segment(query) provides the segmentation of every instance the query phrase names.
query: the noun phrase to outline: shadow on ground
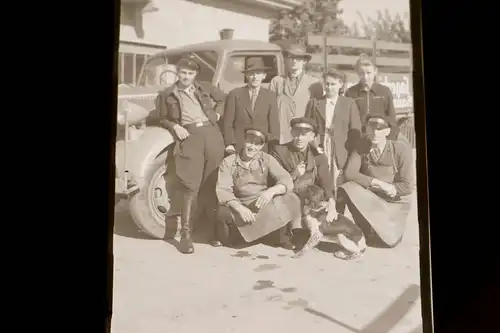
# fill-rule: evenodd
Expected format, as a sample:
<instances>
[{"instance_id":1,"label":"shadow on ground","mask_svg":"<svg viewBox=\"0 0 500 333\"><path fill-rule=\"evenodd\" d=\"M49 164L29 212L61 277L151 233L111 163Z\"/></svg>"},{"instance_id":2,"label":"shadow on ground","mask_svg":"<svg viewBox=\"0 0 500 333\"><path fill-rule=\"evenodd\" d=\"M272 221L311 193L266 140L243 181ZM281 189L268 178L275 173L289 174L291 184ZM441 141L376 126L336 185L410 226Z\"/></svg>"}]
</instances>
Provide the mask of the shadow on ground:
<instances>
[{"instance_id":1,"label":"shadow on ground","mask_svg":"<svg viewBox=\"0 0 500 333\"><path fill-rule=\"evenodd\" d=\"M338 326L340 326L354 333L375 333L388 332L393 329L414 306L420 295L420 287L417 285L409 285L405 291L387 307L375 318L361 329L355 328L338 320L331 316L311 308L307 301L301 299L290 303L290 307L302 307L305 312L315 316L329 321ZM407 333L423 333L421 324Z\"/></svg>"}]
</instances>

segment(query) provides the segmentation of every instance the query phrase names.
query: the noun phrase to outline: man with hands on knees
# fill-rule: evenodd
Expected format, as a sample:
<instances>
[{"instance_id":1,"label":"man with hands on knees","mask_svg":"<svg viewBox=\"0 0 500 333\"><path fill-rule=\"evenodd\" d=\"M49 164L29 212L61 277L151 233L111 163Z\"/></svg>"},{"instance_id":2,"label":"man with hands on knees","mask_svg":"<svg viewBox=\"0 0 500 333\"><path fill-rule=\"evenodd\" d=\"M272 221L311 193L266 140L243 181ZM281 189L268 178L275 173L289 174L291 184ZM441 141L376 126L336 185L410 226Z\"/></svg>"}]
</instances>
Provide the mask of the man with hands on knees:
<instances>
[{"instance_id":1,"label":"man with hands on knees","mask_svg":"<svg viewBox=\"0 0 500 333\"><path fill-rule=\"evenodd\" d=\"M283 248L293 250L293 246L286 228L287 224L294 219L300 219L300 200L293 192L293 181L289 173L270 155L261 150L267 141L267 134L256 128L246 128L243 147L240 152L227 156L220 165L216 189L217 197L219 201L218 220L218 238L225 246L233 246L239 243L250 243L255 241L270 242Z\"/></svg>"},{"instance_id":2,"label":"man with hands on knees","mask_svg":"<svg viewBox=\"0 0 500 333\"><path fill-rule=\"evenodd\" d=\"M391 132L392 123L391 118L383 115L369 115L366 122L366 140L361 140L358 148L349 156L345 170L345 177L347 182L339 186L338 197L338 210L342 213L346 205L352 214L354 221L363 231L367 237L368 245L379 245L385 247L394 247L400 243L404 233L408 216L413 200L412 194L415 190L414 169L414 162L411 148L404 142L387 139Z\"/></svg>"}]
</instances>

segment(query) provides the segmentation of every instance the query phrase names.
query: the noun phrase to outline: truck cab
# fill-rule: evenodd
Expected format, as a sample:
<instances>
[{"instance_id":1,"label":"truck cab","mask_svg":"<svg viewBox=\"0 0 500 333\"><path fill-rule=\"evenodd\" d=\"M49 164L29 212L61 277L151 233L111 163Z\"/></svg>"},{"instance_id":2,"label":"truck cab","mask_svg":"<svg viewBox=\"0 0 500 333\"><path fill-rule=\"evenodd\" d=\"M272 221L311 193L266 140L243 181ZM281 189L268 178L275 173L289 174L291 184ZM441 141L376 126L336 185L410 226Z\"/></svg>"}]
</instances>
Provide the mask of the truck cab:
<instances>
[{"instance_id":1,"label":"truck cab","mask_svg":"<svg viewBox=\"0 0 500 333\"><path fill-rule=\"evenodd\" d=\"M128 200L129 210L134 221L142 231L156 238L164 237L166 216L175 214L169 193L173 193L170 186L173 182L172 177L166 173L166 161L170 146L176 141L169 131L156 126L146 126L145 122L150 112L155 109L155 100L159 92L174 83L177 79L175 63L183 56L191 53L202 66L196 80L210 82L227 93L233 89L247 84L243 71L247 57L258 56L263 58L265 65L269 68L263 86L267 88L272 78L285 73L284 60L281 47L275 44L265 42L248 40L219 40L190 45L160 52L148 58L139 74L136 86L120 85L118 91L118 111L117 115L118 131L115 163L116 167L115 188L116 195Z\"/></svg>"}]
</instances>

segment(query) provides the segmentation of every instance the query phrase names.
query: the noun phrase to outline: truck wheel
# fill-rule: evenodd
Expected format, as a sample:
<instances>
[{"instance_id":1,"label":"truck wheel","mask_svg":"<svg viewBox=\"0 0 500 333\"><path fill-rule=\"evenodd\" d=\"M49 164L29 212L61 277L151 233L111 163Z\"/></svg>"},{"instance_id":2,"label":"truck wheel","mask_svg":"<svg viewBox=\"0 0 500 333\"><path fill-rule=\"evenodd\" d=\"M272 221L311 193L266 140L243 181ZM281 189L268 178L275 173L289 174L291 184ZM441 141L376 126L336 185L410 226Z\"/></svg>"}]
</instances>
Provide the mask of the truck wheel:
<instances>
[{"instance_id":1,"label":"truck wheel","mask_svg":"<svg viewBox=\"0 0 500 333\"><path fill-rule=\"evenodd\" d=\"M170 198L167 191L167 185L166 168L165 161L168 154L164 154L153 161L146 170L144 176L144 185L137 194L130 198L129 203L129 209L131 216L138 227L147 234L152 237L162 239L165 234L166 222L165 224L166 214L170 208Z\"/></svg>"}]
</instances>

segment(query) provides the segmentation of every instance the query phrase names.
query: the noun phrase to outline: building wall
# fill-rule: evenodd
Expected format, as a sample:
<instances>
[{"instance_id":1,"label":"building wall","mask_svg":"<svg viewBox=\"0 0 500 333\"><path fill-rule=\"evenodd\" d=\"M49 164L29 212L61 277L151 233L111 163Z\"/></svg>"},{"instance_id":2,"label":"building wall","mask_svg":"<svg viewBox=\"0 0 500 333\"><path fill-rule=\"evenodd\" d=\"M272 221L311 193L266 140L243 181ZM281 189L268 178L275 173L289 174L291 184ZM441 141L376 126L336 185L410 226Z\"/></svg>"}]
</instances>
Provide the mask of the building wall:
<instances>
[{"instance_id":1,"label":"building wall","mask_svg":"<svg viewBox=\"0 0 500 333\"><path fill-rule=\"evenodd\" d=\"M135 26L134 18L122 10L120 30L120 40L142 42L161 45L171 48L193 43L219 39L219 31L224 28L235 29L234 38L241 39L247 39L268 40L269 20L269 12L261 9L252 9L235 1L225 0L155 0L154 3L159 11L142 14L142 31Z\"/></svg>"}]
</instances>

